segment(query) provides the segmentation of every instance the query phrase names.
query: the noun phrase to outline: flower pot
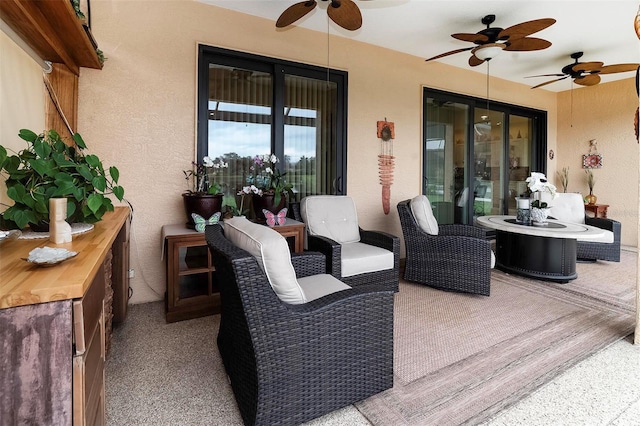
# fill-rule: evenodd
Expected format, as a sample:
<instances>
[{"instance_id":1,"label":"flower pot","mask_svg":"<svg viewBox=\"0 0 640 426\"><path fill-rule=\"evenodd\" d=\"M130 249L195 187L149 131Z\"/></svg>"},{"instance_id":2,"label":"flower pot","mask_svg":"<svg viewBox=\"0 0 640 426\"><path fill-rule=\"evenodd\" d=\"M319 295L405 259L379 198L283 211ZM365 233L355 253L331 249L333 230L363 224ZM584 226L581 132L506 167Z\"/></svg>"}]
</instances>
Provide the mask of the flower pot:
<instances>
[{"instance_id":1,"label":"flower pot","mask_svg":"<svg viewBox=\"0 0 640 426\"><path fill-rule=\"evenodd\" d=\"M549 208L542 208L532 207L530 213L531 219L534 225L545 225L549 222L547 220L550 210Z\"/></svg>"},{"instance_id":2,"label":"flower pot","mask_svg":"<svg viewBox=\"0 0 640 426\"><path fill-rule=\"evenodd\" d=\"M266 223L266 219L262 211L264 209L268 210L275 214L282 210L286 205L286 197L283 193L277 206L274 203L275 194L264 194L261 196L256 194L252 194L252 200L253 210L255 215L256 221L260 223Z\"/></svg>"},{"instance_id":3,"label":"flower pot","mask_svg":"<svg viewBox=\"0 0 640 426\"><path fill-rule=\"evenodd\" d=\"M191 215L192 213L196 213L206 220L216 213L221 211L223 194L194 194L184 193L183 196L185 211L187 218L186 226L191 229L195 229L195 224Z\"/></svg>"}]
</instances>

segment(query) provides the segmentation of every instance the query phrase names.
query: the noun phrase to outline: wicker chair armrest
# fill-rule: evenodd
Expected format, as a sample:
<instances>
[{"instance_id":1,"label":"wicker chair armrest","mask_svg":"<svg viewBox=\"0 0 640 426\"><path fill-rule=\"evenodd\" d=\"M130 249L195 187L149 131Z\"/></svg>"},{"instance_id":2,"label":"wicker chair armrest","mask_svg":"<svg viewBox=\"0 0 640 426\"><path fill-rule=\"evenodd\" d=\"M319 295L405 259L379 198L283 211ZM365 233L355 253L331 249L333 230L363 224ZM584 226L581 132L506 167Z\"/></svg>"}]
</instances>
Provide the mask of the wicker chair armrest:
<instances>
[{"instance_id":1,"label":"wicker chair armrest","mask_svg":"<svg viewBox=\"0 0 640 426\"><path fill-rule=\"evenodd\" d=\"M394 301L394 291L379 285L373 285L365 287L356 287L332 293L322 297L306 303L297 305L286 305L293 316L306 316L329 309L334 309L343 306L353 305L354 307L359 305L366 306L379 303L393 305ZM336 321L340 321L337 317Z\"/></svg>"},{"instance_id":2,"label":"wicker chair armrest","mask_svg":"<svg viewBox=\"0 0 640 426\"><path fill-rule=\"evenodd\" d=\"M610 231L614 233L614 238L616 235L619 237L621 230L621 223L613 219L599 218L585 217L585 224Z\"/></svg>"},{"instance_id":3,"label":"wicker chair armrest","mask_svg":"<svg viewBox=\"0 0 640 426\"><path fill-rule=\"evenodd\" d=\"M385 232L379 231L364 230L359 228L361 243L367 244L379 247L394 252L396 247L399 249L400 239L394 235Z\"/></svg>"},{"instance_id":4,"label":"wicker chair armrest","mask_svg":"<svg viewBox=\"0 0 640 426\"><path fill-rule=\"evenodd\" d=\"M308 249L311 251L315 251L324 254L326 264L325 273L330 274L339 279L341 276L341 245L334 240L323 236L308 236Z\"/></svg>"},{"instance_id":5,"label":"wicker chair armrest","mask_svg":"<svg viewBox=\"0 0 640 426\"><path fill-rule=\"evenodd\" d=\"M448 236L464 236L477 238L486 239L486 230L476 226L460 224L444 224L439 226L439 235Z\"/></svg>"},{"instance_id":6,"label":"wicker chair armrest","mask_svg":"<svg viewBox=\"0 0 640 426\"><path fill-rule=\"evenodd\" d=\"M314 275L326 273L326 262L325 255L319 252L312 252L309 251L301 253L291 253L291 261L298 278Z\"/></svg>"}]
</instances>

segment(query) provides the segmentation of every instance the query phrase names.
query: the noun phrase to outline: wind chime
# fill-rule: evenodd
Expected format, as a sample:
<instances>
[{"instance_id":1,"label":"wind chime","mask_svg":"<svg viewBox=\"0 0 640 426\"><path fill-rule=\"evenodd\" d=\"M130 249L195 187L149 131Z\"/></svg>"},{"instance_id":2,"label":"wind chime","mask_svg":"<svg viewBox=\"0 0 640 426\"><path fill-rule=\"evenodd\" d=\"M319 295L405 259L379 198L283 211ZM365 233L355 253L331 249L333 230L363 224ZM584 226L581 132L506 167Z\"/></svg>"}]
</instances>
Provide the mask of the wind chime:
<instances>
[{"instance_id":1,"label":"wind chime","mask_svg":"<svg viewBox=\"0 0 640 426\"><path fill-rule=\"evenodd\" d=\"M395 138L394 123L388 122L385 117L385 121L377 121L377 137L381 139L380 152L378 156L379 176L380 183L382 186L382 203L384 213L388 214L390 210L390 187L393 182L394 161L393 148L393 139Z\"/></svg>"}]
</instances>

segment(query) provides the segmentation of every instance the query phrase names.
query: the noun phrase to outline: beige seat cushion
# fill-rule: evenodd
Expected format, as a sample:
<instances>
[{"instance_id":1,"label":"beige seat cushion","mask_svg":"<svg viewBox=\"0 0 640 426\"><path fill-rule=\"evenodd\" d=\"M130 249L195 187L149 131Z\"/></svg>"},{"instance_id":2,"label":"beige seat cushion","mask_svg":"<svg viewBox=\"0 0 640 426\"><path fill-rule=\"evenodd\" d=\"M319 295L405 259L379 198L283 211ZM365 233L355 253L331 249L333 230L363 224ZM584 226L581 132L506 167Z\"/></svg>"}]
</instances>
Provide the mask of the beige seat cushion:
<instances>
[{"instance_id":1,"label":"beige seat cushion","mask_svg":"<svg viewBox=\"0 0 640 426\"><path fill-rule=\"evenodd\" d=\"M302 199L300 207L302 217L309 235L314 236L323 236L332 239L341 244L354 242L358 242L360 238L356 208L352 198L347 196L342 196L320 195L318 196L309 196Z\"/></svg>"},{"instance_id":2,"label":"beige seat cushion","mask_svg":"<svg viewBox=\"0 0 640 426\"><path fill-rule=\"evenodd\" d=\"M253 223L243 217L235 217L224 221L224 234L234 244L254 256L265 273L274 291L283 302L294 304L299 304L307 302L304 292L298 283L292 263L288 244L285 238L274 230L266 226Z\"/></svg>"},{"instance_id":3,"label":"beige seat cushion","mask_svg":"<svg viewBox=\"0 0 640 426\"><path fill-rule=\"evenodd\" d=\"M391 251L375 246L358 242L341 244L341 273L342 277L347 277L365 273L374 272L391 269L394 267L394 255Z\"/></svg>"},{"instance_id":4,"label":"beige seat cushion","mask_svg":"<svg viewBox=\"0 0 640 426\"><path fill-rule=\"evenodd\" d=\"M420 229L431 235L438 235L438 226L437 221L433 213L429 200L425 195L420 195L413 198L410 202L411 211Z\"/></svg>"},{"instance_id":5,"label":"beige seat cushion","mask_svg":"<svg viewBox=\"0 0 640 426\"><path fill-rule=\"evenodd\" d=\"M320 274L299 278L298 283L303 290L307 301L311 301L332 293L348 289L351 287L329 274Z\"/></svg>"}]
</instances>

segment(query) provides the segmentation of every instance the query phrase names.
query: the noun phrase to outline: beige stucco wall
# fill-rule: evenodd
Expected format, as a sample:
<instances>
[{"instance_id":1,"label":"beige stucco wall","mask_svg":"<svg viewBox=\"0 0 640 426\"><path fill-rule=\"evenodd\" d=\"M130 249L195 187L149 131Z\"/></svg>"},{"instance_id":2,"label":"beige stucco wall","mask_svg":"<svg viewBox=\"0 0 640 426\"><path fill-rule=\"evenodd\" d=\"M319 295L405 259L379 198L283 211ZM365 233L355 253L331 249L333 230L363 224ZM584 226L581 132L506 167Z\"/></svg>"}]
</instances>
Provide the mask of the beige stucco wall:
<instances>
[{"instance_id":1,"label":"beige stucco wall","mask_svg":"<svg viewBox=\"0 0 640 426\"><path fill-rule=\"evenodd\" d=\"M131 282L134 291L132 303L161 299L165 289L165 271L161 256L161 225L185 221L180 193L185 189L182 172L195 157L196 65L196 44L201 43L312 64L326 66L327 56L326 34L295 28L277 32L273 22L194 2L154 2L153 8L145 1L102 1L92 3L92 30L107 58L103 71L81 69L78 130L95 153L107 164L118 166L128 199L134 208L132 263L137 275ZM376 161L379 141L376 137L376 122L385 118L395 122L396 178L391 190L391 205L420 193L421 157L421 88L427 86L482 97L486 95L486 76L483 69L478 72L458 69L436 62L426 64L424 59L331 36L330 66L349 72L347 193L355 199L362 227L402 235L395 209L386 217L382 211ZM556 150L556 94L546 91L531 91L528 86L492 78L490 91L492 99L549 111L549 148Z\"/></svg>"},{"instance_id":2,"label":"beige stucco wall","mask_svg":"<svg viewBox=\"0 0 640 426\"><path fill-rule=\"evenodd\" d=\"M638 98L636 94L634 77L585 88L576 88L572 91L559 92L558 97L558 130L557 171L569 166L569 177L568 192L580 192L583 196L589 193L585 172L582 166L582 155L589 153L589 140L596 139L597 149L603 158L603 166L599 169L593 169L595 180L594 193L597 197L597 204L609 204L608 217L621 221L622 227L622 245L638 246L638 144L635 138L633 122L635 111L638 105ZM556 175L556 185L562 187Z\"/></svg>"},{"instance_id":3,"label":"beige stucco wall","mask_svg":"<svg viewBox=\"0 0 640 426\"><path fill-rule=\"evenodd\" d=\"M25 127L39 133L44 130L45 114L45 106L44 87L42 81L42 68L29 55L4 33L0 30L0 145L4 146L10 155L23 149L27 146L25 141L18 137L19 130ZM6 187L4 183L4 179L0 179L0 212L6 208L2 205L14 203L6 196Z\"/></svg>"}]
</instances>

